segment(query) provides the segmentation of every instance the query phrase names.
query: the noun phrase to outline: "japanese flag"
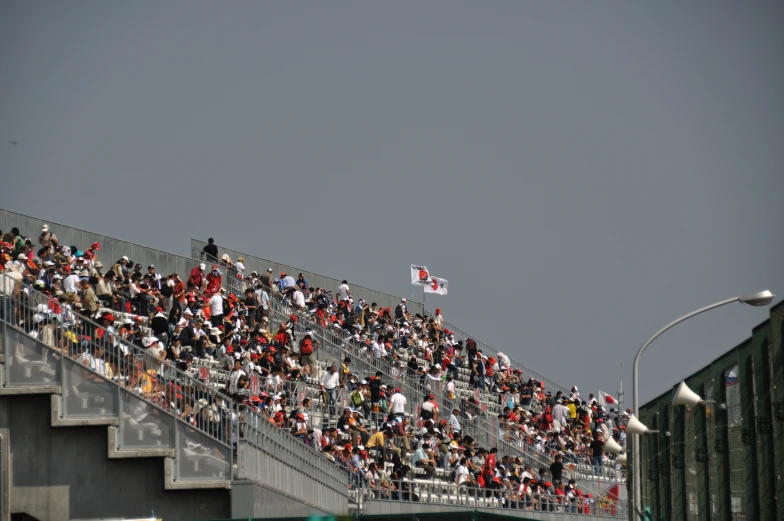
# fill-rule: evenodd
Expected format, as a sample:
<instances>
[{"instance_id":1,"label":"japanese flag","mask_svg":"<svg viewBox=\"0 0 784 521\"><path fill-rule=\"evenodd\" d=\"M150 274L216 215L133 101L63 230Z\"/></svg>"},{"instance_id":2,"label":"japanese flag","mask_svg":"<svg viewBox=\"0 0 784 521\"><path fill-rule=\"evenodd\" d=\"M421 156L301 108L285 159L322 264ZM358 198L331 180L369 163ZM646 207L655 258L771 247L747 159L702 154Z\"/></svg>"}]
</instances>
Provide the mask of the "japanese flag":
<instances>
[{"instance_id":1,"label":"japanese flag","mask_svg":"<svg viewBox=\"0 0 784 521\"><path fill-rule=\"evenodd\" d=\"M416 285L425 285L431 283L429 272L426 266L411 264L411 284Z\"/></svg>"},{"instance_id":2,"label":"japanese flag","mask_svg":"<svg viewBox=\"0 0 784 521\"><path fill-rule=\"evenodd\" d=\"M424 286L424 293L433 293L443 295L447 295L447 290L448 280L444 279L433 277L431 275L429 284Z\"/></svg>"},{"instance_id":3,"label":"japanese flag","mask_svg":"<svg viewBox=\"0 0 784 521\"><path fill-rule=\"evenodd\" d=\"M617 400L611 396L605 393L600 390L599 393L599 401L600 405L609 406L613 406L617 405Z\"/></svg>"}]
</instances>

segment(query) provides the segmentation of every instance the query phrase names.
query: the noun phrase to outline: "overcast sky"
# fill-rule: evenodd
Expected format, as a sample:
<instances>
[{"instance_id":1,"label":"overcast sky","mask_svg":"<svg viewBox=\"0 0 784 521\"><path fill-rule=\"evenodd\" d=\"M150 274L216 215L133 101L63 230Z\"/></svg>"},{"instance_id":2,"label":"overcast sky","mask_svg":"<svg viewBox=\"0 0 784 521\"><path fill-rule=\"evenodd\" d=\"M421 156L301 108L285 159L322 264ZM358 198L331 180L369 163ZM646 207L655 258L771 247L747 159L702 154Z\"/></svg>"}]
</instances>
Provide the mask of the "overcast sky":
<instances>
[{"instance_id":1,"label":"overcast sky","mask_svg":"<svg viewBox=\"0 0 784 521\"><path fill-rule=\"evenodd\" d=\"M563 385L578 384L583 392L616 392L621 376L631 404L631 366L636 349L657 329L674 318L711 302L767 287L783 295L784 101L784 2L394 2L4 1L0 5L0 206L187 255L190 237L212 237L231 247L396 294L410 296L408 263L426 263L432 274L449 280L449 296L428 298L428 309L440 304L447 319ZM750 335L752 327L766 318L766 310L733 305L700 317L668 333L649 350L641 366L641 400L653 397Z\"/></svg>"}]
</instances>

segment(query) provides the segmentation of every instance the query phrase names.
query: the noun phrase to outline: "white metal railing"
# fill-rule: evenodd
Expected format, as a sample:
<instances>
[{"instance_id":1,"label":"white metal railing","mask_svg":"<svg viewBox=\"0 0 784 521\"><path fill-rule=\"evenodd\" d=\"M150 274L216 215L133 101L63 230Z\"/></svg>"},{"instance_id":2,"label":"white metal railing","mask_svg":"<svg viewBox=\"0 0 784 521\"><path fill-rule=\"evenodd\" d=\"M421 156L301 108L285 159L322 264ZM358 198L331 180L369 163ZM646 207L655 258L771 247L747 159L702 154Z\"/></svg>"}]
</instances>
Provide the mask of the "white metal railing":
<instances>
[{"instance_id":1,"label":"white metal railing","mask_svg":"<svg viewBox=\"0 0 784 521\"><path fill-rule=\"evenodd\" d=\"M77 418L119 418L119 450L137 450L143 448L173 448L175 452L175 479L181 481L231 480L232 476L232 435L237 433L237 413L227 397L206 383L178 370L127 341L107 323L100 324L2 272L0 276L0 315L5 362L0 368L3 372L3 384L8 387L61 386L63 395L63 416ZM323 494L336 513L344 513L348 508L346 486L342 488L342 505L335 497L336 483L346 484L345 472L322 456L310 465L320 471L300 474L308 493L295 498L308 503L314 493ZM256 463L272 462L277 454L266 449L271 443L271 433L289 438L277 443L286 445L293 458L312 459L314 452L284 430L275 427L275 431L264 428L272 423L248 409L243 414L244 424L262 425L254 441ZM265 483L267 479L261 467L256 467L260 474L251 474L247 466L243 468L243 478Z\"/></svg>"},{"instance_id":2,"label":"white metal railing","mask_svg":"<svg viewBox=\"0 0 784 521\"><path fill-rule=\"evenodd\" d=\"M592 495L558 494L543 491L537 488L537 492L523 491L508 482L503 482L495 488L485 488L442 482L426 482L416 479L399 479L395 480L380 475L373 477L371 481L363 476L359 489L354 494L362 512L382 513L400 511L394 507L396 503L415 503L420 511L430 505L444 505L452 508L487 509L493 510L535 512L570 516L576 514L601 518L627 518L626 505L620 499L616 489L609 487L599 496Z\"/></svg>"}]
</instances>

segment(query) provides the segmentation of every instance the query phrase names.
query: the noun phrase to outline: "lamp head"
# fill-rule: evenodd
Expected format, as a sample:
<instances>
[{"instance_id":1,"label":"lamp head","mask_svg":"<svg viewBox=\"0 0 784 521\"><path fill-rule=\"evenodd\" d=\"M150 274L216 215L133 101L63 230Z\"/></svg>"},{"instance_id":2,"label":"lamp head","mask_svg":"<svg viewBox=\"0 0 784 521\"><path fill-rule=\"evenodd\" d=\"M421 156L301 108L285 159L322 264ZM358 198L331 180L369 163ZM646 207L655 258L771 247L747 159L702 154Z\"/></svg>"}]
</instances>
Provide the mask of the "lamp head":
<instances>
[{"instance_id":1,"label":"lamp head","mask_svg":"<svg viewBox=\"0 0 784 521\"><path fill-rule=\"evenodd\" d=\"M776 297L772 292L768 290L752 293L739 297L740 302L752 306L766 306L770 304Z\"/></svg>"}]
</instances>

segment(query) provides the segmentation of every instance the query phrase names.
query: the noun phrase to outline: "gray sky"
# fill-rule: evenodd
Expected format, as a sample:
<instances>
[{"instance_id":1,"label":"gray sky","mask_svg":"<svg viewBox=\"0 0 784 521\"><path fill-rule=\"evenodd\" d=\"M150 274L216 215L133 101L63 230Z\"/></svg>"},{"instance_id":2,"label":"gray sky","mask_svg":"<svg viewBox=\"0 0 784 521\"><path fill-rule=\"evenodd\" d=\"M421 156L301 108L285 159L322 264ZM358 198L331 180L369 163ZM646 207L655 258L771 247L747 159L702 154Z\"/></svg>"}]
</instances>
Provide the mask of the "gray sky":
<instances>
[{"instance_id":1,"label":"gray sky","mask_svg":"<svg viewBox=\"0 0 784 521\"><path fill-rule=\"evenodd\" d=\"M428 298L428 309L440 303L447 319L562 384L615 393L622 375L631 403L631 367L635 351L655 330L683 313L721 299L767 287L784 295L781 230L783 185L784 4L780 2L431 2L111 2L5 1L0 4L0 206L186 255L189 237L213 237L228 246L408 297L408 263L422 263L451 283L449 296ZM641 399L651 398L745 338L767 311L734 305L695 319L662 337L643 359Z\"/></svg>"}]
</instances>

